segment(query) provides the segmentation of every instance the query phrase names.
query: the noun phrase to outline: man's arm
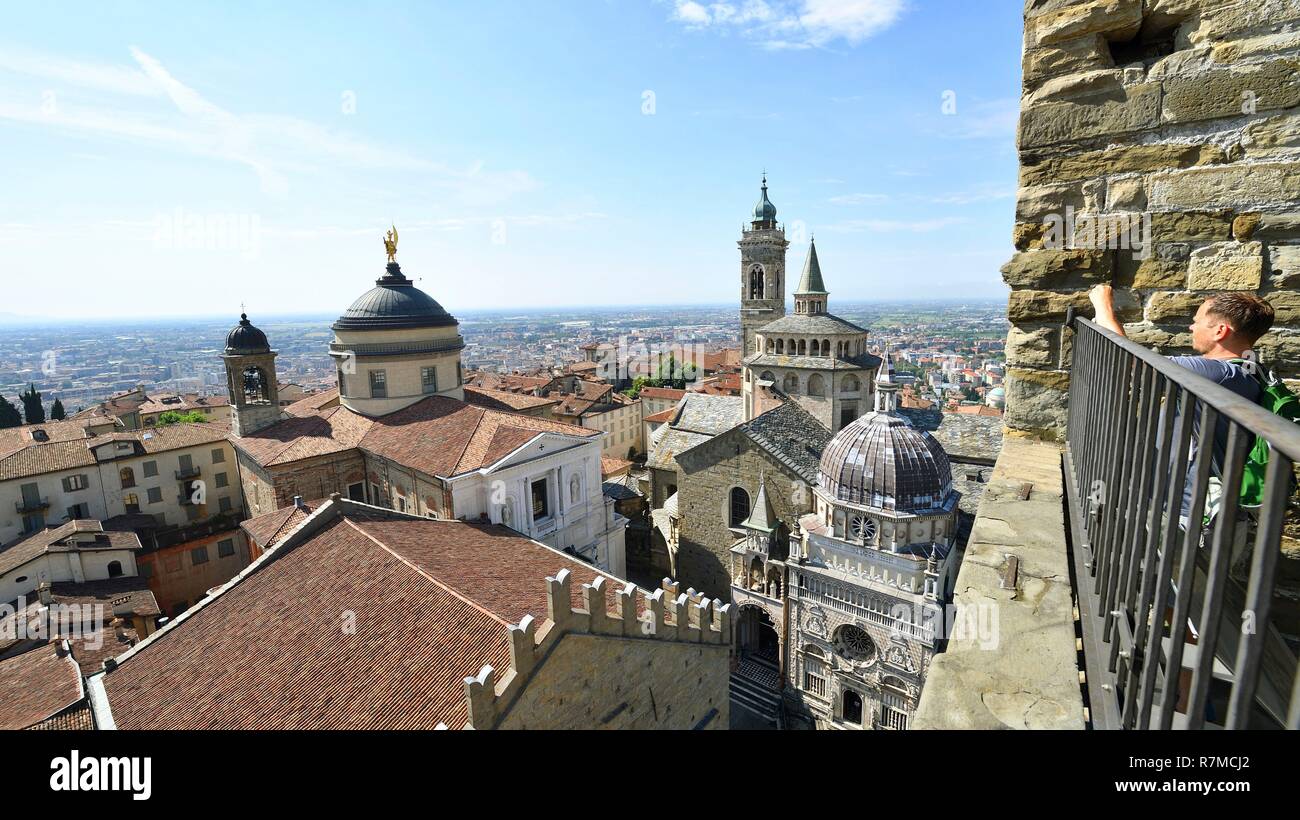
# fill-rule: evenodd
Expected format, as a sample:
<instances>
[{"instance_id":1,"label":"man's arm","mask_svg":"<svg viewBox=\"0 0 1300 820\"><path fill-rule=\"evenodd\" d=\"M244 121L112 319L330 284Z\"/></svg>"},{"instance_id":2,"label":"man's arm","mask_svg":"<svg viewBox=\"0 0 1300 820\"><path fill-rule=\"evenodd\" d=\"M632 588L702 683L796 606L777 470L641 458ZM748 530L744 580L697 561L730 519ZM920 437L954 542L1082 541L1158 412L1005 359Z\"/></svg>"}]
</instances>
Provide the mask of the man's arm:
<instances>
[{"instance_id":1,"label":"man's arm","mask_svg":"<svg viewBox=\"0 0 1300 820\"><path fill-rule=\"evenodd\" d=\"M1126 336L1123 326L1116 318L1113 305L1113 290L1111 286L1106 284L1098 284L1091 289L1089 297L1094 309L1094 321L1099 325L1121 336Z\"/></svg>"}]
</instances>

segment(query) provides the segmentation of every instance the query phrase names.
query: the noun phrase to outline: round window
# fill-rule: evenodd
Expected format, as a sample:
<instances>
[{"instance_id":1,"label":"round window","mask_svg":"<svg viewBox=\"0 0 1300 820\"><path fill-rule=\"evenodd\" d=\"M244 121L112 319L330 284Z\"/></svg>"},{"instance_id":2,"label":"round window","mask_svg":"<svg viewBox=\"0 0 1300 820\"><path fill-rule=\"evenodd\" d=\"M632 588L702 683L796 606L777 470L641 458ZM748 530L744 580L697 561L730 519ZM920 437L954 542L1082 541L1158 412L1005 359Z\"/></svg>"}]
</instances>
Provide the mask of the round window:
<instances>
[{"instance_id":1,"label":"round window","mask_svg":"<svg viewBox=\"0 0 1300 820\"><path fill-rule=\"evenodd\" d=\"M842 625L834 634L833 643L836 651L842 656L852 660L862 661L869 660L875 656L875 644L865 630L852 625Z\"/></svg>"},{"instance_id":2,"label":"round window","mask_svg":"<svg viewBox=\"0 0 1300 820\"><path fill-rule=\"evenodd\" d=\"M876 522L872 519L865 516L855 516L851 522L851 531L854 537L860 541L866 543L873 541L877 528Z\"/></svg>"}]
</instances>

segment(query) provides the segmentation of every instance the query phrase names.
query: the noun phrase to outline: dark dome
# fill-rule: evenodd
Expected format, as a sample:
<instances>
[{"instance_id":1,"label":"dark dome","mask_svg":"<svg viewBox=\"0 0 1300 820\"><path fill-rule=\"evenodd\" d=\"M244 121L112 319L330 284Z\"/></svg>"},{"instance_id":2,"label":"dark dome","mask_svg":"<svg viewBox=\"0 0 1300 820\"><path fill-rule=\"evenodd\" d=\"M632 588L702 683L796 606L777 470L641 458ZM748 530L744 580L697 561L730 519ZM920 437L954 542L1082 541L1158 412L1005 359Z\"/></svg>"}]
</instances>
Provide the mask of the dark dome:
<instances>
[{"instance_id":1,"label":"dark dome","mask_svg":"<svg viewBox=\"0 0 1300 820\"><path fill-rule=\"evenodd\" d=\"M238 326L231 330L227 336L225 354L230 355L255 355L269 353L270 349L269 342L264 332L252 325L246 314L241 314L241 320Z\"/></svg>"},{"instance_id":2,"label":"dark dome","mask_svg":"<svg viewBox=\"0 0 1300 820\"><path fill-rule=\"evenodd\" d=\"M922 514L942 509L952 489L951 467L944 448L927 432L914 429L903 417L883 412L872 412L861 417L842 429L825 448L819 467L819 482L822 489L839 501L897 511Z\"/></svg>"},{"instance_id":3,"label":"dark dome","mask_svg":"<svg viewBox=\"0 0 1300 820\"><path fill-rule=\"evenodd\" d=\"M458 324L455 318L448 313L431 297L415 287L413 283L402 274L397 263L389 263L386 275L377 281L375 287L358 298L333 326L336 331L411 329L416 328L454 326Z\"/></svg>"}]
</instances>

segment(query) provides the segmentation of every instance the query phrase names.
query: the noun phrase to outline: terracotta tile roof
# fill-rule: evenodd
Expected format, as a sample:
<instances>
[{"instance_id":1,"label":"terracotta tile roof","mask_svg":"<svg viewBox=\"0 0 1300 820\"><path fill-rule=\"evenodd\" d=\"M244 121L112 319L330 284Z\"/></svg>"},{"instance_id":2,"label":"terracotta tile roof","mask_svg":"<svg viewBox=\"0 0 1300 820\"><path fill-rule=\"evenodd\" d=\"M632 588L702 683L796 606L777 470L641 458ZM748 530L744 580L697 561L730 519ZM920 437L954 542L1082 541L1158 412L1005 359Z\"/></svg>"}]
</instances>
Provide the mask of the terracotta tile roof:
<instances>
[{"instance_id":1,"label":"terracotta tile roof","mask_svg":"<svg viewBox=\"0 0 1300 820\"><path fill-rule=\"evenodd\" d=\"M532 393L548 384L553 380L549 377L538 377L513 374L497 374L478 371L472 371L467 374L466 386L483 387L511 392L525 392Z\"/></svg>"},{"instance_id":2,"label":"terracotta tile roof","mask_svg":"<svg viewBox=\"0 0 1300 820\"><path fill-rule=\"evenodd\" d=\"M323 504L325 500L304 501L302 507L291 505L245 521L240 526L256 544L264 550L273 546L290 533Z\"/></svg>"},{"instance_id":3,"label":"terracotta tile roof","mask_svg":"<svg viewBox=\"0 0 1300 820\"><path fill-rule=\"evenodd\" d=\"M105 661L119 656L130 650L139 640L139 635L133 627L124 624L122 637L118 636L116 627L112 625L110 616L107 622L101 622L97 633L91 638L84 636L77 639L68 639L72 651L84 675L90 675L103 670Z\"/></svg>"},{"instance_id":4,"label":"terracotta tile roof","mask_svg":"<svg viewBox=\"0 0 1300 820\"><path fill-rule=\"evenodd\" d=\"M339 405L314 415L285 419L251 435L231 438L234 445L262 466L273 466L346 451L357 448L372 424L371 420Z\"/></svg>"},{"instance_id":5,"label":"terracotta tile roof","mask_svg":"<svg viewBox=\"0 0 1300 820\"><path fill-rule=\"evenodd\" d=\"M547 432L585 437L598 436L600 432L540 418L483 408L442 396L431 396L413 405L383 417L369 419L341 406L315 416L286 419L252 435L233 439L234 444L263 466L278 465L359 448L432 476L453 476L490 465L539 434Z\"/></svg>"},{"instance_id":6,"label":"terracotta tile roof","mask_svg":"<svg viewBox=\"0 0 1300 820\"><path fill-rule=\"evenodd\" d=\"M9 572L47 553L60 552L105 550L141 550L141 544L137 535L129 532L105 532L100 522L91 520L75 520L54 528L44 530L12 544L0 551L0 574Z\"/></svg>"},{"instance_id":7,"label":"terracotta tile roof","mask_svg":"<svg viewBox=\"0 0 1300 820\"><path fill-rule=\"evenodd\" d=\"M27 728L31 730L69 730L86 731L94 729L93 714L88 702L81 701L50 718Z\"/></svg>"},{"instance_id":8,"label":"terracotta tile roof","mask_svg":"<svg viewBox=\"0 0 1300 820\"><path fill-rule=\"evenodd\" d=\"M293 416L305 416L320 412L332 406L337 406L339 395L339 391L337 387L304 398L283 408L287 414Z\"/></svg>"},{"instance_id":9,"label":"terracotta tile roof","mask_svg":"<svg viewBox=\"0 0 1300 820\"><path fill-rule=\"evenodd\" d=\"M70 582L56 582L51 584L51 596L54 603L68 605L103 605L106 618L110 620L114 615L160 616L162 613L145 577L129 576L76 583Z\"/></svg>"},{"instance_id":10,"label":"terracotta tile roof","mask_svg":"<svg viewBox=\"0 0 1300 820\"><path fill-rule=\"evenodd\" d=\"M654 387L645 387L637 394L641 397L655 399L666 399L674 401L678 401L686 395L687 391L670 388Z\"/></svg>"},{"instance_id":11,"label":"terracotta tile roof","mask_svg":"<svg viewBox=\"0 0 1300 820\"><path fill-rule=\"evenodd\" d=\"M150 397L137 410L143 415L149 415L167 412L177 412L184 413L205 408L229 406L229 398L222 396L200 396L196 394L190 394L180 395L173 394Z\"/></svg>"},{"instance_id":12,"label":"terracotta tile roof","mask_svg":"<svg viewBox=\"0 0 1300 820\"><path fill-rule=\"evenodd\" d=\"M545 578L567 568L573 575L574 605L581 605L581 585L597 577L589 566L498 526L426 520L344 502L331 502L304 532L261 557L243 576L141 644L101 678L116 725L122 729L431 729L441 723L459 729L467 720L463 679L487 664L504 671L509 663L508 626L528 614L544 620L547 609ZM342 612L355 612L356 630L341 629Z\"/></svg>"},{"instance_id":13,"label":"terracotta tile roof","mask_svg":"<svg viewBox=\"0 0 1300 820\"><path fill-rule=\"evenodd\" d=\"M32 727L60 713L83 699L80 670L72 657L59 643L52 643L0 662L0 691L5 694L0 700L0 730L24 729Z\"/></svg>"},{"instance_id":14,"label":"terracotta tile roof","mask_svg":"<svg viewBox=\"0 0 1300 820\"><path fill-rule=\"evenodd\" d=\"M602 478L623 474L629 471L634 463L623 459L601 456L601 472Z\"/></svg>"},{"instance_id":15,"label":"terracotta tile roof","mask_svg":"<svg viewBox=\"0 0 1300 820\"><path fill-rule=\"evenodd\" d=\"M170 425L165 427L92 436L70 437L64 440L45 442L30 440L7 452L0 451L0 481L4 481L96 465L92 448L115 441L137 441L147 454L214 443L225 439L229 433L229 424L222 422L203 423Z\"/></svg>"},{"instance_id":16,"label":"terracotta tile roof","mask_svg":"<svg viewBox=\"0 0 1300 820\"><path fill-rule=\"evenodd\" d=\"M643 421L656 423L669 422L675 415L677 409L675 405L667 409L645 417Z\"/></svg>"},{"instance_id":17,"label":"terracotta tile roof","mask_svg":"<svg viewBox=\"0 0 1300 820\"><path fill-rule=\"evenodd\" d=\"M486 408L507 411L516 411L534 409L539 407L557 404L558 399L533 396L528 394L515 393L483 387L464 386L465 402Z\"/></svg>"}]
</instances>

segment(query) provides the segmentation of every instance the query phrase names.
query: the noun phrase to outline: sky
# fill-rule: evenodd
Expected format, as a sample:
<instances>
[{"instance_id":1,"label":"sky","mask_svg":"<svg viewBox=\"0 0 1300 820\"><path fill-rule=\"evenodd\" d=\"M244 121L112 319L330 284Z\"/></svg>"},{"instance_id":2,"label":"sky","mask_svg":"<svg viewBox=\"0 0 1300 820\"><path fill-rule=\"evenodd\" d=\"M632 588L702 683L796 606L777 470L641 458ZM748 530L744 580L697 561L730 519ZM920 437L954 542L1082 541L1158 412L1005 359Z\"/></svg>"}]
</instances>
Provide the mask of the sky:
<instances>
[{"instance_id":1,"label":"sky","mask_svg":"<svg viewBox=\"0 0 1300 820\"><path fill-rule=\"evenodd\" d=\"M1020 76L1021 0L598 0L431 2L128 3L104 1L69 9L34 2L7 7L0 48L0 312L53 318L206 316L340 313L384 272L383 232L396 225L402 270L450 311L564 306L727 303L739 297L739 239L766 170L772 199L791 242L787 263L792 287L814 234L831 301L1002 297L998 268L1010 255L1017 165L1014 143Z\"/></svg>"}]
</instances>

